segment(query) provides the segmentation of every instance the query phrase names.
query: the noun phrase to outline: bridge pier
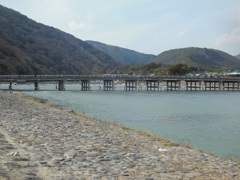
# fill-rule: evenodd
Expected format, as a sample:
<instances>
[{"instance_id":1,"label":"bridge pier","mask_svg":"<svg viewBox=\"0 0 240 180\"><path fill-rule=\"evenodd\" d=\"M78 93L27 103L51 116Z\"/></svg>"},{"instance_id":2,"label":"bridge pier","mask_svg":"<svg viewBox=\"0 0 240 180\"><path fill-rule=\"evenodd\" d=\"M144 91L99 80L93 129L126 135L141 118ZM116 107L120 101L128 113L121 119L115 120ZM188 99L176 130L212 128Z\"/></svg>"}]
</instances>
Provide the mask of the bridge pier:
<instances>
[{"instance_id":1,"label":"bridge pier","mask_svg":"<svg viewBox=\"0 0 240 180\"><path fill-rule=\"evenodd\" d=\"M113 91L114 89L114 81L112 80L105 80L103 81L104 83L103 87L104 91Z\"/></svg>"},{"instance_id":2,"label":"bridge pier","mask_svg":"<svg viewBox=\"0 0 240 180\"><path fill-rule=\"evenodd\" d=\"M36 81L34 83L34 88L37 92L39 89L39 83L40 82Z\"/></svg>"},{"instance_id":3,"label":"bridge pier","mask_svg":"<svg viewBox=\"0 0 240 180\"><path fill-rule=\"evenodd\" d=\"M159 81L157 80L146 80L146 83L147 91L155 91L156 89L159 90Z\"/></svg>"},{"instance_id":4,"label":"bridge pier","mask_svg":"<svg viewBox=\"0 0 240 180\"><path fill-rule=\"evenodd\" d=\"M64 91L65 90L64 81L65 80L59 80L58 83L58 90L60 91Z\"/></svg>"},{"instance_id":5,"label":"bridge pier","mask_svg":"<svg viewBox=\"0 0 240 180\"><path fill-rule=\"evenodd\" d=\"M208 91L217 90L215 89L221 90L221 82L220 81L216 81L212 80L214 81L204 81L205 91L210 90Z\"/></svg>"},{"instance_id":6,"label":"bridge pier","mask_svg":"<svg viewBox=\"0 0 240 180\"><path fill-rule=\"evenodd\" d=\"M185 80L186 84L186 88L187 92L190 88L191 92L193 90L201 89L201 81L197 80Z\"/></svg>"},{"instance_id":7,"label":"bridge pier","mask_svg":"<svg viewBox=\"0 0 240 180\"><path fill-rule=\"evenodd\" d=\"M125 80L125 90L128 91L135 91L137 88L137 81L135 80Z\"/></svg>"},{"instance_id":8,"label":"bridge pier","mask_svg":"<svg viewBox=\"0 0 240 180\"><path fill-rule=\"evenodd\" d=\"M9 90L10 90L14 89L12 87L12 81L10 81L9 84Z\"/></svg>"},{"instance_id":9,"label":"bridge pier","mask_svg":"<svg viewBox=\"0 0 240 180\"><path fill-rule=\"evenodd\" d=\"M237 81L224 81L222 82L223 90L227 90L226 89L229 91L230 90L239 90L240 86L239 87L239 82Z\"/></svg>"},{"instance_id":10,"label":"bridge pier","mask_svg":"<svg viewBox=\"0 0 240 180\"><path fill-rule=\"evenodd\" d=\"M88 80L82 80L81 83L81 91L89 91L90 89L90 81Z\"/></svg>"},{"instance_id":11,"label":"bridge pier","mask_svg":"<svg viewBox=\"0 0 240 180\"><path fill-rule=\"evenodd\" d=\"M180 86L181 80L166 80L167 84L167 90L172 90L170 91L180 89Z\"/></svg>"},{"instance_id":12,"label":"bridge pier","mask_svg":"<svg viewBox=\"0 0 240 180\"><path fill-rule=\"evenodd\" d=\"M236 90L240 91L240 77L226 77L222 76L216 77L197 77L175 76L142 76L114 75L55 75L0 75L0 83L7 83L7 87L10 91L14 89L14 84L17 83L20 85L23 84L32 83L35 90L39 90L39 86L41 82L56 82L56 90L62 91L65 90L64 84L66 81L75 82L80 82L81 88L82 91L86 91L91 90L90 83L92 81L103 81L104 85L102 89L105 91L109 91L114 90L114 81L125 81L125 91L134 91L141 88L146 85L146 91L152 91L159 90L161 82L164 82L164 88L166 85L166 90L181 90L181 83L184 84L184 90L188 91L197 90L203 90L207 91L220 90L228 91L232 90Z\"/></svg>"}]
</instances>

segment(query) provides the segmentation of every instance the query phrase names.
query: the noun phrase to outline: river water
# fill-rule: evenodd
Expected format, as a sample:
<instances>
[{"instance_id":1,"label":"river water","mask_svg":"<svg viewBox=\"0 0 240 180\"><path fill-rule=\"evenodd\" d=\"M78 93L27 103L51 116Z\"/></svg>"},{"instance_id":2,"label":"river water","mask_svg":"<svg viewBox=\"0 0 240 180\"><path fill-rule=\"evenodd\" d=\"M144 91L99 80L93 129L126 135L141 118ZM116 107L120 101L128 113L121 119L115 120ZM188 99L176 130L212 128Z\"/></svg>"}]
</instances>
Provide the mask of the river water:
<instances>
[{"instance_id":1,"label":"river water","mask_svg":"<svg viewBox=\"0 0 240 180\"><path fill-rule=\"evenodd\" d=\"M163 91L149 92L145 91L127 92L121 90L121 86L117 87L118 90L110 92L102 91L97 90L97 86L93 86L92 91L80 91L79 85L68 85L66 91L55 91L55 85L40 85L41 91L29 91L32 87L25 85L13 88L26 92L29 95L39 98L44 99L61 106L67 109L77 111L98 119L117 122L137 130L143 130L172 140L176 142L187 144L195 148L200 148L207 152L210 152L223 157L233 157L240 162L240 92L224 91L170 91ZM0 84L0 89L6 89L6 86ZM49 89L52 91L46 91L43 89ZM28 89L28 92L23 90Z\"/></svg>"}]
</instances>

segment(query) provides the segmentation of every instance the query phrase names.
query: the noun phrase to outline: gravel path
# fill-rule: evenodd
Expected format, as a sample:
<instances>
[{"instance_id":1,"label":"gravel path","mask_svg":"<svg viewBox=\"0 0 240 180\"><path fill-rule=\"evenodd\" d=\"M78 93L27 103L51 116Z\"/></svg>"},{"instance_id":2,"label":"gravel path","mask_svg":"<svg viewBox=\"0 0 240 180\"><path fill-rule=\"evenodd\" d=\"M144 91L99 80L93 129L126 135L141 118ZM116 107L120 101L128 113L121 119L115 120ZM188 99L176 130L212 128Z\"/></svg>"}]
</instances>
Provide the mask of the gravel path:
<instances>
[{"instance_id":1,"label":"gravel path","mask_svg":"<svg viewBox=\"0 0 240 180\"><path fill-rule=\"evenodd\" d=\"M65 180L90 179L94 180L103 179L196 179L240 179L240 164L205 153L201 151L182 146L149 134L144 132L137 132L126 127L117 124L101 121L54 107L48 104L34 101L21 95L5 92L0 92L0 179L3 180L41 180Z\"/></svg>"}]
</instances>

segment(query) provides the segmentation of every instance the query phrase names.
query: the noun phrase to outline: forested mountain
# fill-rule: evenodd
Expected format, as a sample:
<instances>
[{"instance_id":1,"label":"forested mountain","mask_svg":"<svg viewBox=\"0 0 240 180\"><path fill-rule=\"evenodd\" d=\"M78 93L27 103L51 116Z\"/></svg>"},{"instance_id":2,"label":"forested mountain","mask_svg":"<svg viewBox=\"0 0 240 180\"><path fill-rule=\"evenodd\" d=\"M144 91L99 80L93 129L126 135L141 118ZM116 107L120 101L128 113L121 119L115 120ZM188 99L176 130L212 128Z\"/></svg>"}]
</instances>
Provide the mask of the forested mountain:
<instances>
[{"instance_id":1,"label":"forested mountain","mask_svg":"<svg viewBox=\"0 0 240 180\"><path fill-rule=\"evenodd\" d=\"M100 42L94 41L85 41L92 45L96 48L109 55L117 61L122 64L134 64L147 63L157 56L154 55L141 53L131 50L124 48L119 47L105 44Z\"/></svg>"},{"instance_id":2,"label":"forested mountain","mask_svg":"<svg viewBox=\"0 0 240 180\"><path fill-rule=\"evenodd\" d=\"M0 74L77 74L100 73L105 73L109 72L114 68L118 66L118 64L112 57L95 48L91 45L71 35L54 28L38 23L15 11L4 7L0 5Z\"/></svg>"},{"instance_id":3,"label":"forested mountain","mask_svg":"<svg viewBox=\"0 0 240 180\"><path fill-rule=\"evenodd\" d=\"M192 47L188 48L176 49L166 51L158 55L152 62L160 63L168 65L176 64L180 64L179 63L188 65L190 67L198 67L219 68L224 68L222 67L231 68L240 67L240 60L235 57L228 54L224 52L218 50L203 48L197 48Z\"/></svg>"}]
</instances>

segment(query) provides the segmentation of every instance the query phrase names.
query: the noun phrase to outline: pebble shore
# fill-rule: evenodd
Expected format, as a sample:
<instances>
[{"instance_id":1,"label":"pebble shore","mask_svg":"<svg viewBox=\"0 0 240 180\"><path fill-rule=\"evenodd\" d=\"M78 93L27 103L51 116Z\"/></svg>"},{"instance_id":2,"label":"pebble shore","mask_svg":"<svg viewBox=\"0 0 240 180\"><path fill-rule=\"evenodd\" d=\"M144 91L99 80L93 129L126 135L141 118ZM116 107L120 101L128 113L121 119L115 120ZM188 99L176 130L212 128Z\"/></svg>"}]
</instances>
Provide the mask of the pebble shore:
<instances>
[{"instance_id":1,"label":"pebble shore","mask_svg":"<svg viewBox=\"0 0 240 180\"><path fill-rule=\"evenodd\" d=\"M115 180L135 179L139 180L164 179L217 179L236 180L240 179L240 164L229 160L223 159L196 149L192 149L144 132L138 132L118 124L98 120L70 111L57 108L47 103L34 100L23 95L0 91L0 180L82 180L86 179L97 180Z\"/></svg>"}]
</instances>

